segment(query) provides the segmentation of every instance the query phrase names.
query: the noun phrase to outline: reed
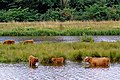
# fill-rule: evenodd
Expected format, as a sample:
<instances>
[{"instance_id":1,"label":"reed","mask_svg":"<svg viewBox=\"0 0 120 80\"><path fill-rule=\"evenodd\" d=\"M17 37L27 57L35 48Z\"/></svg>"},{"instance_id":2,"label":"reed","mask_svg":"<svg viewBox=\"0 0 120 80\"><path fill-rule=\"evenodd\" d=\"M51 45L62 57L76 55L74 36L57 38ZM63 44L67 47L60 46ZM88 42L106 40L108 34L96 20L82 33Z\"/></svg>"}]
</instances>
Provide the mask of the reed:
<instances>
[{"instance_id":1,"label":"reed","mask_svg":"<svg viewBox=\"0 0 120 80\"><path fill-rule=\"evenodd\" d=\"M58 35L63 36L61 35L68 36L78 36L83 34L84 32L87 35L120 35L120 21L102 21L98 22L94 21L82 21L84 22L80 21L75 21L59 22L54 22L51 21L47 22L14 22L0 23L0 36L60 36Z\"/></svg>"},{"instance_id":2,"label":"reed","mask_svg":"<svg viewBox=\"0 0 120 80\"><path fill-rule=\"evenodd\" d=\"M109 57L111 60L111 62L120 62L120 43L119 41L117 42L103 42L95 43L97 42L88 43L82 42L66 43L49 43L47 42L39 44L28 44L24 45L19 43L11 45L2 45L4 44L0 43L0 62L9 63L15 63L24 62L28 62L28 57L29 55L33 55L39 58L40 63L43 64L47 64L51 63L51 58L54 57L63 57L68 60L77 61L81 62L82 60L83 62L83 58L87 56L98 57Z\"/></svg>"}]
</instances>

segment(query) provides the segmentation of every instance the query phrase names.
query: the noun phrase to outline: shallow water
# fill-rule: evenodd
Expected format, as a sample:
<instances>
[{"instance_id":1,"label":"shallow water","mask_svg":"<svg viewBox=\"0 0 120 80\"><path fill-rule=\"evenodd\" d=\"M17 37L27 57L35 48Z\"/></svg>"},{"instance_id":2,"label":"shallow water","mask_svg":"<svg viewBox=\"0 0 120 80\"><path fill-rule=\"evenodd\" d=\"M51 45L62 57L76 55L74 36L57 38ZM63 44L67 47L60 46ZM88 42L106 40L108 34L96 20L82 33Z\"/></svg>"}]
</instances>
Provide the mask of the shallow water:
<instances>
[{"instance_id":1,"label":"shallow water","mask_svg":"<svg viewBox=\"0 0 120 80\"><path fill-rule=\"evenodd\" d=\"M29 40L32 39L36 42L34 43L38 43L47 42L45 41L50 42L76 42L81 41L81 36L22 36L16 37L18 36L14 37L7 36L5 37L6 36L1 36L0 38L0 42L3 42L5 40L11 39L16 41L16 43L21 42L25 40ZM120 41L120 36L93 36L93 37L96 43L97 42L105 41L108 42L113 42Z\"/></svg>"},{"instance_id":2,"label":"shallow water","mask_svg":"<svg viewBox=\"0 0 120 80\"><path fill-rule=\"evenodd\" d=\"M39 65L38 68L35 69L29 68L27 64L0 64L0 80L120 80L120 64L110 64L112 65L108 68L84 68L82 64L83 63L77 63L68 61L67 60L66 65L58 67L56 66L45 66Z\"/></svg>"}]
</instances>

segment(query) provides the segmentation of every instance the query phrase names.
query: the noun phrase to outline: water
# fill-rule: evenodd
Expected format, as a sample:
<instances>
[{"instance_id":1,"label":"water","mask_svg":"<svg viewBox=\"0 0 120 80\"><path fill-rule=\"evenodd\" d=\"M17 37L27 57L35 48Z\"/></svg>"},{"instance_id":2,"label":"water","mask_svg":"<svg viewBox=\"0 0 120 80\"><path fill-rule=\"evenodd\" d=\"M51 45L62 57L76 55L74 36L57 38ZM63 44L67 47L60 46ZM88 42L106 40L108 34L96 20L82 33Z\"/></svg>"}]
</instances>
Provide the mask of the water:
<instances>
[{"instance_id":1,"label":"water","mask_svg":"<svg viewBox=\"0 0 120 80\"><path fill-rule=\"evenodd\" d=\"M27 64L0 64L0 80L120 80L120 64L110 64L112 65L108 68L84 68L82 64L83 63L78 63L67 61L67 64L63 66L58 67L56 66L45 66L39 65L38 68L35 69L29 68Z\"/></svg>"},{"instance_id":2,"label":"water","mask_svg":"<svg viewBox=\"0 0 120 80\"><path fill-rule=\"evenodd\" d=\"M76 42L81 41L81 37L79 36L25 36L15 37L5 36L7 37L1 36L0 38L0 42L3 42L5 40L11 39L16 41L16 43L23 42L21 41L32 39L36 42L34 43L38 43L47 42L45 41L50 42ZM96 43L97 42L105 41L108 42L113 42L120 41L120 36L93 36L93 37Z\"/></svg>"}]
</instances>

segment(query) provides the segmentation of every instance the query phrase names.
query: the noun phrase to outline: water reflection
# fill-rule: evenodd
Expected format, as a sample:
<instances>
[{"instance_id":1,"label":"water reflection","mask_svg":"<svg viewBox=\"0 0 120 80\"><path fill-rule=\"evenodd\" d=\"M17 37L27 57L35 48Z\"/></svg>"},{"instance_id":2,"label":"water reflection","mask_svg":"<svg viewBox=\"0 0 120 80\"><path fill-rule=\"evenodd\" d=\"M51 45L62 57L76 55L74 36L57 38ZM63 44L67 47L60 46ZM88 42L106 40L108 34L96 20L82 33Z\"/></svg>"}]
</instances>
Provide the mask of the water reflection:
<instances>
[{"instance_id":1,"label":"water reflection","mask_svg":"<svg viewBox=\"0 0 120 80\"><path fill-rule=\"evenodd\" d=\"M45 41L50 42L76 42L81 41L81 36L22 36L16 37L18 36L14 37L6 36L7 37L3 36L5 37L1 36L0 38L0 42L3 42L4 40L11 39L16 41L17 43L25 40L29 40L33 39L35 42L36 43L47 42ZM93 37L95 41L95 42L99 42L103 41L112 42L120 41L120 36L93 36Z\"/></svg>"},{"instance_id":2,"label":"water reflection","mask_svg":"<svg viewBox=\"0 0 120 80\"><path fill-rule=\"evenodd\" d=\"M67 64L66 65L57 67L58 66L45 66L39 65L39 67L35 69L29 68L27 64L0 64L0 80L119 80L120 78L119 73L120 75L120 64L111 64L110 68L86 68L82 67L82 63L78 63L67 61Z\"/></svg>"}]
</instances>

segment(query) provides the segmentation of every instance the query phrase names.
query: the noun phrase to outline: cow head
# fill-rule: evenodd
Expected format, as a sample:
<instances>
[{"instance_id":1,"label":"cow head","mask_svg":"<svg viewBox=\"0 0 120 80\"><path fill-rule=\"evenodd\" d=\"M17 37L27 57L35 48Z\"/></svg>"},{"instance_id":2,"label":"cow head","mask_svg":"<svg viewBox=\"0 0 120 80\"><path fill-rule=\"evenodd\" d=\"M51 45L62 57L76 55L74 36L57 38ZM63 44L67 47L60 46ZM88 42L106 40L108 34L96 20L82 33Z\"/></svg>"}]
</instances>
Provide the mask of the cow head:
<instances>
[{"instance_id":1,"label":"cow head","mask_svg":"<svg viewBox=\"0 0 120 80\"><path fill-rule=\"evenodd\" d=\"M90 63L92 59L92 57L86 57L85 59L84 57L84 62L89 62Z\"/></svg>"}]
</instances>

